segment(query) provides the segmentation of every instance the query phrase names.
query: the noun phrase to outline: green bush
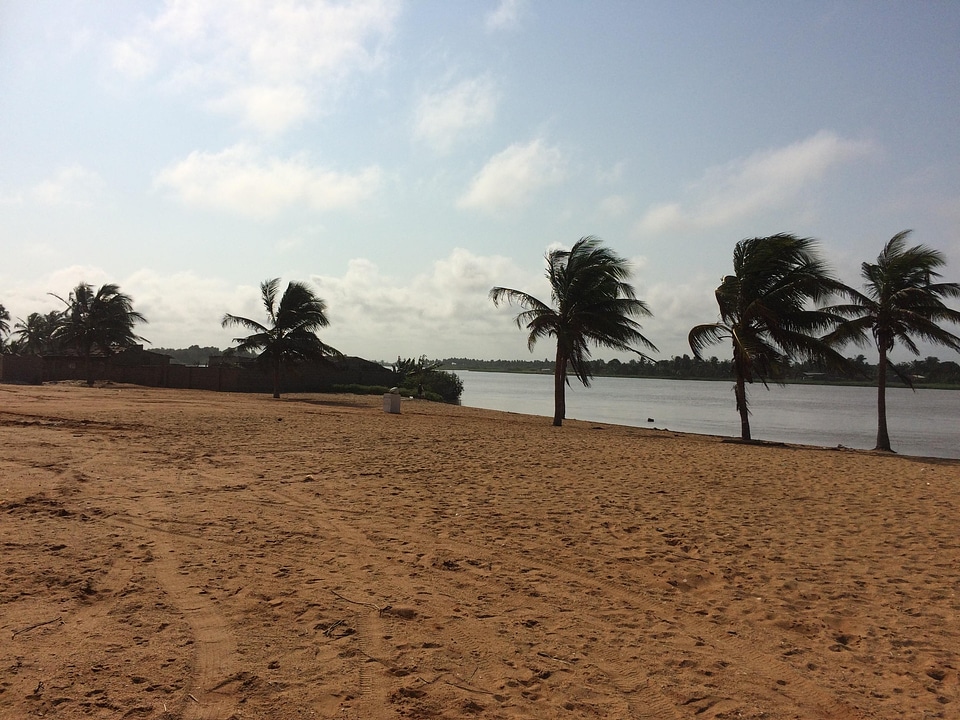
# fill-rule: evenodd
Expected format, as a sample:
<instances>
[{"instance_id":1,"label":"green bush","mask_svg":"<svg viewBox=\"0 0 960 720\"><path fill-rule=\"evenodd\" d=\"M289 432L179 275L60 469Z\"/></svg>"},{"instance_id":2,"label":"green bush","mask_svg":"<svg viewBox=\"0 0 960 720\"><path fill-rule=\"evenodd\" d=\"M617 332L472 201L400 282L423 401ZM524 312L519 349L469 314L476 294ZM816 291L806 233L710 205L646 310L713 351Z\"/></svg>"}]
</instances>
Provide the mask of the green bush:
<instances>
[{"instance_id":1,"label":"green bush","mask_svg":"<svg viewBox=\"0 0 960 720\"><path fill-rule=\"evenodd\" d=\"M421 375L407 377L401 387L402 392L416 397L418 393L418 383L423 385L423 397L429 400L446 402L452 404L459 404L463 389L463 384L459 377L453 372L432 369L424 371Z\"/></svg>"}]
</instances>

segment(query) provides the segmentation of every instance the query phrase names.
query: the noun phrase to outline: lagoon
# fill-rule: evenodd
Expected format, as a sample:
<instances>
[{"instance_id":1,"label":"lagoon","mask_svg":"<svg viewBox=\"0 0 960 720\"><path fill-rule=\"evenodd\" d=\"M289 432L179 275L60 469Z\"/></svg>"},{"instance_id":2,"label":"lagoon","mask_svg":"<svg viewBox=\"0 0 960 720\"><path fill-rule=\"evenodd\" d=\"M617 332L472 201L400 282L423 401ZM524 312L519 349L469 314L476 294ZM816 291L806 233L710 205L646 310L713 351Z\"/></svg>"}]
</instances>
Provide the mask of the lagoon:
<instances>
[{"instance_id":1,"label":"lagoon","mask_svg":"<svg viewBox=\"0 0 960 720\"><path fill-rule=\"evenodd\" d=\"M596 377L589 388L583 388L576 379L567 390L567 417L572 419L702 434L740 437L739 415L736 411L732 381L707 381L612 377ZM768 391L761 383L748 387L751 416L751 429L754 439L809 445L871 449L876 445L876 388L809 384L771 385ZM893 447L899 454L960 459L960 391L924 389L887 388L888 427ZM456 371L465 386L460 403L466 406L553 417L553 375L464 371Z\"/></svg>"}]
</instances>

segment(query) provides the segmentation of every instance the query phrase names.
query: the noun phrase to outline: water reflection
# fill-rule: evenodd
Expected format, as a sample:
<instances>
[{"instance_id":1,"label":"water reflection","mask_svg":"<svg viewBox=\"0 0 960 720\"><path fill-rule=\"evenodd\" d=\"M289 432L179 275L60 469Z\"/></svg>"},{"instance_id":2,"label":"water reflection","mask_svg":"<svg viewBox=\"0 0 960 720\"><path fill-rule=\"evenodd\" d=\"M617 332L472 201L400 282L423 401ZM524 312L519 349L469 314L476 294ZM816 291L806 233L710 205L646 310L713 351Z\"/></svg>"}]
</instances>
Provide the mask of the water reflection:
<instances>
[{"instance_id":1,"label":"water reflection","mask_svg":"<svg viewBox=\"0 0 960 720\"><path fill-rule=\"evenodd\" d=\"M732 382L690 381L597 377L589 389L573 383L567 392L567 418L634 426L663 428L683 432L731 436L740 435L739 417L735 409ZM876 388L808 385L771 386L769 391L759 384L750 387L751 429L755 439L834 447L873 448L876 440ZM944 390L917 390L890 388L887 393L888 424L893 448L902 454L954 458L960 457L960 392ZM551 375L459 371L464 384L462 405L553 417L553 379Z\"/></svg>"}]
</instances>

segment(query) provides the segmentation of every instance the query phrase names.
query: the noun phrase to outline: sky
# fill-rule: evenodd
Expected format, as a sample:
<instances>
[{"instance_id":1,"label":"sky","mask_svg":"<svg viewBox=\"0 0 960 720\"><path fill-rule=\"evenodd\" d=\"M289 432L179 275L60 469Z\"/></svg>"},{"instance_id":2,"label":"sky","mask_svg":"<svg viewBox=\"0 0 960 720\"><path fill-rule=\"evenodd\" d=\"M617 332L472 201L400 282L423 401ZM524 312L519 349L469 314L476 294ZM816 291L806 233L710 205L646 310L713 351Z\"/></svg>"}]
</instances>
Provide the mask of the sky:
<instances>
[{"instance_id":1,"label":"sky","mask_svg":"<svg viewBox=\"0 0 960 720\"><path fill-rule=\"evenodd\" d=\"M634 289L654 314L641 322L660 359L691 352L685 340L691 326L718 320L713 290L732 268L732 248L743 238L787 232L814 239L838 278L860 288L860 263L875 260L887 240L902 230L946 254L945 280L960 282L960 3L953 0L755 2L511 0L0 0L0 301L15 320L59 307L76 283L117 283L150 322L137 328L153 347L229 346L238 331L219 324L225 312L265 321L258 285L271 277L308 282L326 302L330 324L320 337L344 353L382 361L402 357L553 358L552 343L542 340L531 354L512 307L494 307L487 294L494 285L516 288L549 301L544 254L593 234L631 263ZM921 346L922 354L960 360L948 349ZM599 348L593 357L630 357Z\"/></svg>"}]
</instances>

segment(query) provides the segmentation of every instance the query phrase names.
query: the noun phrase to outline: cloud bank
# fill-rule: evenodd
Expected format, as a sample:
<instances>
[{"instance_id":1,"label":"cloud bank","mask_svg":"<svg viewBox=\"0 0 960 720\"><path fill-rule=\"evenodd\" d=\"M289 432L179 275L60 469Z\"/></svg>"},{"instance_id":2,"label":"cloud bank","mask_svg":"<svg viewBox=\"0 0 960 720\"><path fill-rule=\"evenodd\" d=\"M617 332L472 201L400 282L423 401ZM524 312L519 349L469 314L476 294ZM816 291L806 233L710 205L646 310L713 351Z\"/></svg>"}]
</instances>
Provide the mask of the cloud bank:
<instances>
[{"instance_id":1,"label":"cloud bank","mask_svg":"<svg viewBox=\"0 0 960 720\"><path fill-rule=\"evenodd\" d=\"M375 192L379 186L382 173L379 167L372 166L353 174L343 173L312 165L300 157L289 158L265 157L255 148L241 144L216 153L196 152L164 169L155 177L155 187L170 192L176 199L190 206L219 210L254 218L270 218L291 207L304 206L319 211L352 207Z\"/></svg>"},{"instance_id":2,"label":"cloud bank","mask_svg":"<svg viewBox=\"0 0 960 720\"><path fill-rule=\"evenodd\" d=\"M210 109L234 116L246 125L268 134L282 133L314 113L325 114L345 82L359 74L371 72L379 66L402 4L396 0L356 0L349 2L282 0L167 0L158 14L142 24L138 31L113 43L109 57L115 71L134 82L154 78L164 88L177 93L197 93Z\"/></svg>"},{"instance_id":3,"label":"cloud bank","mask_svg":"<svg viewBox=\"0 0 960 720\"><path fill-rule=\"evenodd\" d=\"M524 0L500 0L498 6L485 17L485 26L488 31L499 31L516 29L519 25L520 19L525 5Z\"/></svg>"},{"instance_id":4,"label":"cloud bank","mask_svg":"<svg viewBox=\"0 0 960 720\"><path fill-rule=\"evenodd\" d=\"M417 138L424 141L441 153L448 152L460 137L469 130L489 125L495 119L498 101L498 94L491 76L485 75L465 80L445 90L424 94L420 99L416 110L414 133Z\"/></svg>"},{"instance_id":5,"label":"cloud bank","mask_svg":"<svg viewBox=\"0 0 960 720\"><path fill-rule=\"evenodd\" d=\"M58 169L49 177L24 190L18 191L10 195L0 196L0 204L19 205L26 203L47 206L72 207L91 207L106 196L106 184L99 174L78 164L72 164Z\"/></svg>"},{"instance_id":6,"label":"cloud bank","mask_svg":"<svg viewBox=\"0 0 960 720\"><path fill-rule=\"evenodd\" d=\"M769 208L780 207L793 200L806 188L822 180L829 171L840 165L872 154L876 150L871 143L843 138L831 132L822 131L812 136L785 147L761 151L721 166L708 169L701 178L690 187L684 200L660 204L650 208L637 224L636 229L640 234L653 235L679 230L715 228L732 223Z\"/></svg>"},{"instance_id":7,"label":"cloud bank","mask_svg":"<svg viewBox=\"0 0 960 720\"><path fill-rule=\"evenodd\" d=\"M559 148L547 145L541 138L525 144L513 144L490 159L473 179L467 191L458 201L458 207L476 209L495 213L500 210L520 207L529 203L537 192L543 188L561 183L566 178L566 159Z\"/></svg>"}]
</instances>

